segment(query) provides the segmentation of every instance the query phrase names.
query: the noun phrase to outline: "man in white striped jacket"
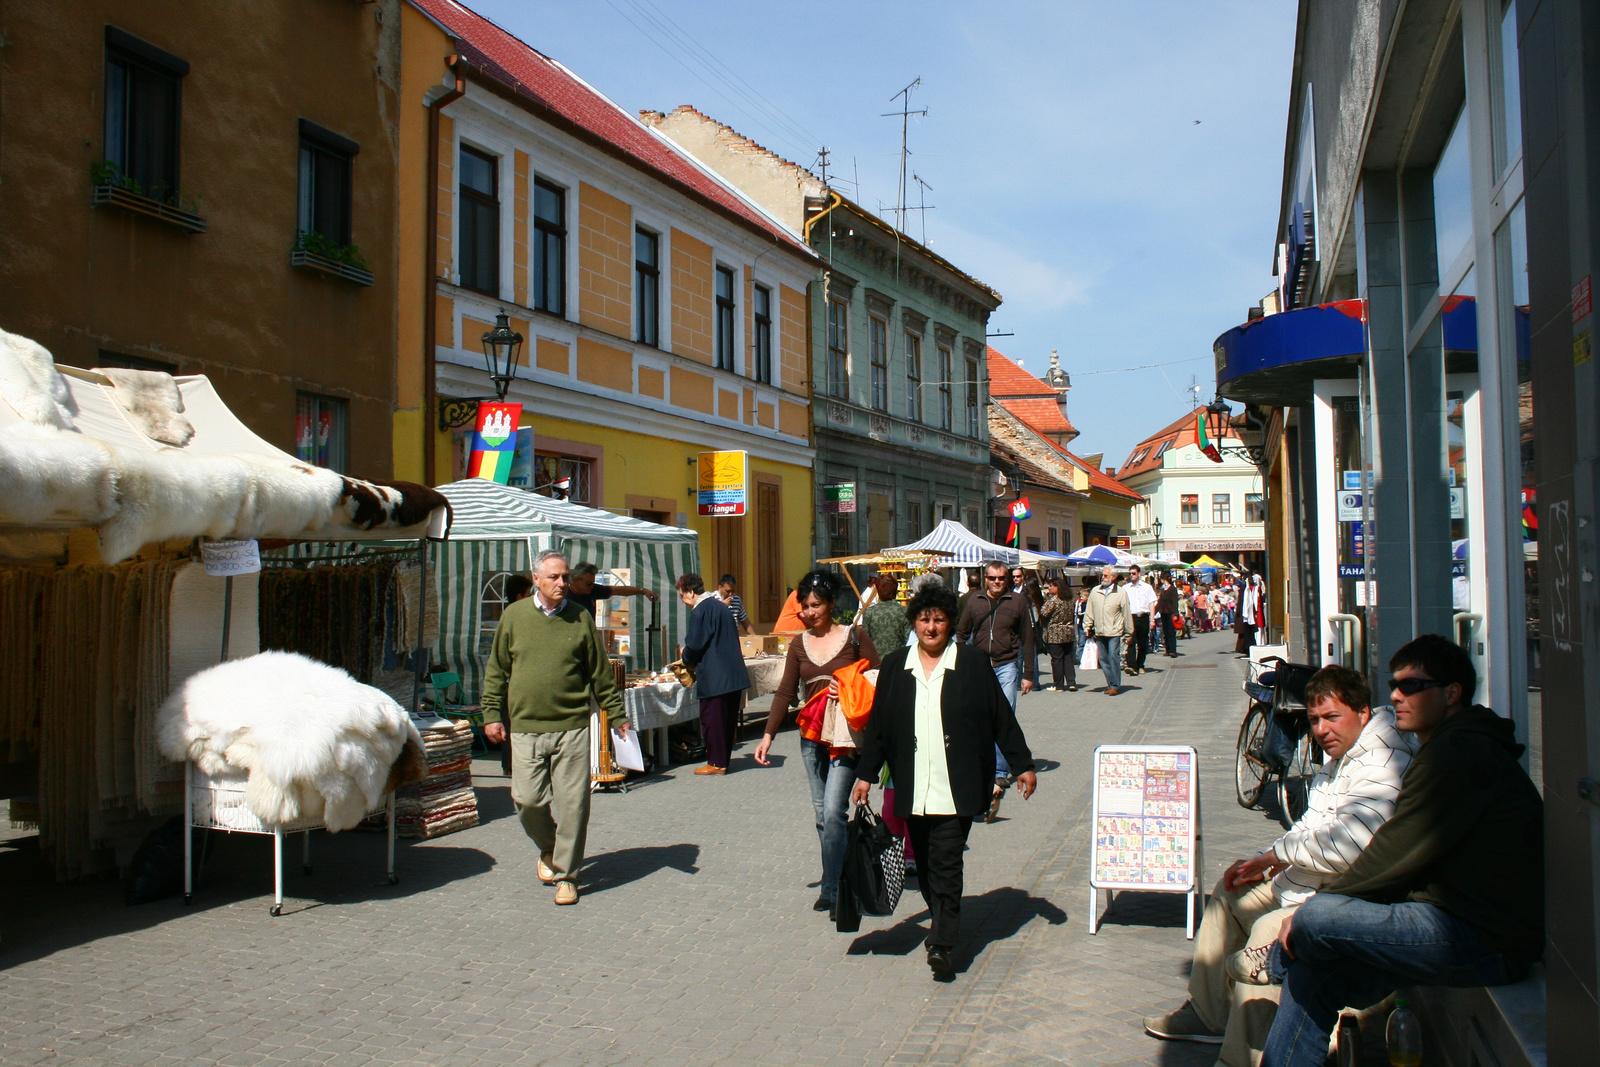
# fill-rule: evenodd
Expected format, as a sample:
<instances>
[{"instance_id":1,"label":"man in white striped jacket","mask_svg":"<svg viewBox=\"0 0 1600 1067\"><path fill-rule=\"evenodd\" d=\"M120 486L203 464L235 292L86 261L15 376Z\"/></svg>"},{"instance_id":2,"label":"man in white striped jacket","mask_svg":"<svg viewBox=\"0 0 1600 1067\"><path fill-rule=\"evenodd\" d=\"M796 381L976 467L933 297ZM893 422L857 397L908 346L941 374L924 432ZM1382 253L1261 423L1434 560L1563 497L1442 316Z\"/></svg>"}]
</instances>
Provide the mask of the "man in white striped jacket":
<instances>
[{"instance_id":1,"label":"man in white striped jacket","mask_svg":"<svg viewBox=\"0 0 1600 1067\"><path fill-rule=\"evenodd\" d=\"M1174 1012L1145 1019L1146 1031L1156 1037L1224 1046L1218 1063L1230 1067L1252 1067L1251 1047L1259 1048L1271 1024L1277 987L1250 986L1244 1012L1234 1010L1233 984L1224 967L1229 956L1242 948L1272 943L1285 916L1315 893L1322 881L1345 871L1394 811L1402 776L1412 757L1411 742L1398 732L1389 708L1370 709L1370 690L1361 673L1332 665L1319 670L1308 683L1305 696L1312 733L1328 758L1311 781L1306 814L1258 856L1231 864L1212 891L1195 942L1188 1002Z\"/></svg>"}]
</instances>

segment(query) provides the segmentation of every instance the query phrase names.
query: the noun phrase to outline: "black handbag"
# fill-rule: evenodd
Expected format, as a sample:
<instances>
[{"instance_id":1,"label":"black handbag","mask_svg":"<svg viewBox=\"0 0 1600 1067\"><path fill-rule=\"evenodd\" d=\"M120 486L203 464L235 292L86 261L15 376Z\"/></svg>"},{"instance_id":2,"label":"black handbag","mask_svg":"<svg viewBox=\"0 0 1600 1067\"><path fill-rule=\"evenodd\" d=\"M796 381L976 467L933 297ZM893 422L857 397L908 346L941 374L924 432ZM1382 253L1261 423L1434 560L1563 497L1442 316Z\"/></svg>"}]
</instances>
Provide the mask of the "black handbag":
<instances>
[{"instance_id":1,"label":"black handbag","mask_svg":"<svg viewBox=\"0 0 1600 1067\"><path fill-rule=\"evenodd\" d=\"M844 861L835 903L836 913L836 929L840 932L853 932L859 929L861 914L891 916L897 906L904 887L905 871L903 843L888 828L883 819L865 805L857 805L848 826Z\"/></svg>"}]
</instances>

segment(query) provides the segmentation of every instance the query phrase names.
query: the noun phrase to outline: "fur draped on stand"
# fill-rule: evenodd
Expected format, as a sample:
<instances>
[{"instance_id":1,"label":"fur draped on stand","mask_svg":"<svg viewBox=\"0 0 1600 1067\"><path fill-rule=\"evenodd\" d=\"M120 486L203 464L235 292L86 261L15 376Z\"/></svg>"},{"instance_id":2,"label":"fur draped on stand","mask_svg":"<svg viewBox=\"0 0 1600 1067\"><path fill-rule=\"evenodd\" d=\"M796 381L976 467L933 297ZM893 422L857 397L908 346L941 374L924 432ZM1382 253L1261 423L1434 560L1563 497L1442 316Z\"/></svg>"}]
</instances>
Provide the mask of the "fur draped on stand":
<instances>
[{"instance_id":1,"label":"fur draped on stand","mask_svg":"<svg viewBox=\"0 0 1600 1067\"><path fill-rule=\"evenodd\" d=\"M351 828L379 806L386 791L420 779L427 772L422 739L404 710L386 693L358 682L345 671L294 653L272 651L218 665L191 677L157 714L157 736L162 753L172 760L192 760L202 773L214 778L246 777L245 803L258 818L271 825L318 818L333 832Z\"/></svg>"}]
</instances>

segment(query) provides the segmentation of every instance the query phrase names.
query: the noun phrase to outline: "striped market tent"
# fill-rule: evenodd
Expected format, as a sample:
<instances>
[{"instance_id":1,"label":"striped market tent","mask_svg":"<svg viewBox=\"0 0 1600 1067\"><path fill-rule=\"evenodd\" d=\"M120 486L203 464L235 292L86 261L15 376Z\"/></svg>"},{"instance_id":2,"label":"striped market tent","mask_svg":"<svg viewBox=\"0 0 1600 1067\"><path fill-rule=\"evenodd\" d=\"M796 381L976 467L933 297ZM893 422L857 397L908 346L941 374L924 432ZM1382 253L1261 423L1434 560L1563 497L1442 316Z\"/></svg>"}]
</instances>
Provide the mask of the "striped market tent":
<instances>
[{"instance_id":1,"label":"striped market tent","mask_svg":"<svg viewBox=\"0 0 1600 1067\"><path fill-rule=\"evenodd\" d=\"M916 542L885 551L929 550L950 553L950 558L941 562L940 567L970 567L993 561L1016 567L1024 553L1016 549L986 541L954 520L944 519L939 522L931 532ZM1027 553L1036 558L1037 554Z\"/></svg>"},{"instance_id":2,"label":"striped market tent","mask_svg":"<svg viewBox=\"0 0 1600 1067\"><path fill-rule=\"evenodd\" d=\"M699 569L698 533L557 500L482 479L469 479L437 487L451 502L453 516L447 540L434 545L432 561L437 568L441 606L439 659L460 675L469 700L475 702L480 691L487 649L482 623L482 604L488 584L499 574L528 571L540 551L553 548L565 552L572 563L593 562L603 573L621 568L629 571L629 584L656 591L662 632L656 636L669 649L677 649L687 624L687 612L672 589L676 576ZM646 666L650 606L642 599L630 614L630 668Z\"/></svg>"}]
</instances>

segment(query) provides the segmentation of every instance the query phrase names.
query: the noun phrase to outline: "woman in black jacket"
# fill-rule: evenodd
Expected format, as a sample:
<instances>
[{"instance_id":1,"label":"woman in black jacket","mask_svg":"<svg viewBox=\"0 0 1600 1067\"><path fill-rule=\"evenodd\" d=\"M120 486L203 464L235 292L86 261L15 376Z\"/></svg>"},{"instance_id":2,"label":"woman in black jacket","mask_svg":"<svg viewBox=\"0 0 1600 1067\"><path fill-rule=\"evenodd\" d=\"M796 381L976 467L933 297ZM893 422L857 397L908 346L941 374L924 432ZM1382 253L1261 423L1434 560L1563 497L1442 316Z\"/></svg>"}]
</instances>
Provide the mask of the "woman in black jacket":
<instances>
[{"instance_id":1,"label":"woman in black jacket","mask_svg":"<svg viewBox=\"0 0 1600 1067\"><path fill-rule=\"evenodd\" d=\"M738 723L740 694L750 686L750 679L742 657L735 620L730 609L715 595L706 595L702 577L692 573L679 576L675 584L681 599L692 610L682 650L684 663L697 668L695 683L700 702L700 719L707 752L707 764L693 772L698 775L723 775L727 771Z\"/></svg>"},{"instance_id":2,"label":"woman in black jacket","mask_svg":"<svg viewBox=\"0 0 1600 1067\"><path fill-rule=\"evenodd\" d=\"M1037 783L1026 739L983 651L951 640L958 611L956 596L940 585L921 590L906 607L918 644L892 652L883 659L856 772L853 801L864 804L884 762L889 764L895 784L895 815L906 820L918 865L920 887L932 919L926 961L937 976L952 970L950 953L957 937L963 881L963 853L973 817L989 809L994 778L996 744L1009 762L1025 799L1032 795Z\"/></svg>"}]
</instances>

